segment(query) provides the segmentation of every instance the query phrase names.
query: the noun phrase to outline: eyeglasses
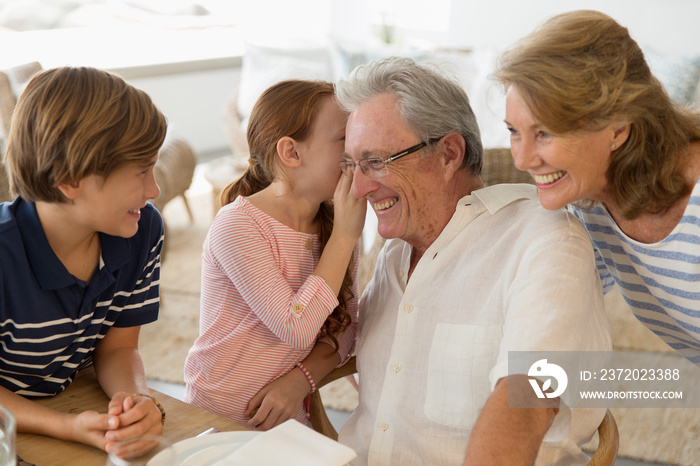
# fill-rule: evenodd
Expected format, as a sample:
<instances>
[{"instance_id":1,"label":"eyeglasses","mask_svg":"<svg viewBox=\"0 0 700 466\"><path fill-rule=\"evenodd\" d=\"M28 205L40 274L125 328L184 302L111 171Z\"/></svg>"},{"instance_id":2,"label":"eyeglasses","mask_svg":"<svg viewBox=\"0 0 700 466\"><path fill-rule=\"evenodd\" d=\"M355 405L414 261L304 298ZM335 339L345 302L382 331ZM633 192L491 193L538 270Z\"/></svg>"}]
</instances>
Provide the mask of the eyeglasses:
<instances>
[{"instance_id":1,"label":"eyeglasses","mask_svg":"<svg viewBox=\"0 0 700 466\"><path fill-rule=\"evenodd\" d=\"M377 157L371 157L360 160L356 162L348 160L340 161L339 165L344 175L352 179L357 166L359 166L364 175L374 179L388 175L388 170L386 165L419 150L428 145L425 141L408 148L384 159ZM431 143L437 140L430 140Z\"/></svg>"}]
</instances>

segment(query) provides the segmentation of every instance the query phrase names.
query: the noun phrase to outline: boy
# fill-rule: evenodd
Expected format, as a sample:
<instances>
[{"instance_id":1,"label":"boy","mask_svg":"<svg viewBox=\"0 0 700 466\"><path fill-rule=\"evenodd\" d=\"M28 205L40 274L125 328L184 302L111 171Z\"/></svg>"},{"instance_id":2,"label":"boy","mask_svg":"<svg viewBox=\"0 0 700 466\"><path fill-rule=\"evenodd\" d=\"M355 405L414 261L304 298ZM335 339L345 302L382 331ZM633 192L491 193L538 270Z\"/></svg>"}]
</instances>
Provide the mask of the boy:
<instances>
[{"instance_id":1,"label":"boy","mask_svg":"<svg viewBox=\"0 0 700 466\"><path fill-rule=\"evenodd\" d=\"M12 191L19 197L0 206L0 404L11 410L17 419L18 430L80 442L109 451L112 442L141 434L161 434L165 413L155 400L149 397L137 341L141 325L157 320L159 305L159 277L163 230L162 217L147 201L160 195L153 171L166 131L166 120L145 93L130 86L119 77L97 69L68 67L42 71L29 82L15 108L6 156ZM111 399L106 415L90 412L71 414L52 410L31 401L33 397L53 396L66 388L81 368L93 363L101 387Z\"/></svg>"}]
</instances>

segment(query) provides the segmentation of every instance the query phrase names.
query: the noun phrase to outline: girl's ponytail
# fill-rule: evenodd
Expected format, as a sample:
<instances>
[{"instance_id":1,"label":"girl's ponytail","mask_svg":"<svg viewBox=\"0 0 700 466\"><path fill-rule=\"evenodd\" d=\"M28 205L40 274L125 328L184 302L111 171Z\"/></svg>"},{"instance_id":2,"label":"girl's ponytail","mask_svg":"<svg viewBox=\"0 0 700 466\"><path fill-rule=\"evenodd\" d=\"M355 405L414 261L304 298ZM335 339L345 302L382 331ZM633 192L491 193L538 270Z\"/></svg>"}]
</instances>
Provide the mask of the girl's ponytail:
<instances>
[{"instance_id":1,"label":"girl's ponytail","mask_svg":"<svg viewBox=\"0 0 700 466\"><path fill-rule=\"evenodd\" d=\"M267 174L265 168L251 157L249 160L249 165L245 173L239 178L228 185L222 192L220 198L220 205L223 206L233 202L239 196L249 196L264 189L271 184L272 177Z\"/></svg>"}]
</instances>

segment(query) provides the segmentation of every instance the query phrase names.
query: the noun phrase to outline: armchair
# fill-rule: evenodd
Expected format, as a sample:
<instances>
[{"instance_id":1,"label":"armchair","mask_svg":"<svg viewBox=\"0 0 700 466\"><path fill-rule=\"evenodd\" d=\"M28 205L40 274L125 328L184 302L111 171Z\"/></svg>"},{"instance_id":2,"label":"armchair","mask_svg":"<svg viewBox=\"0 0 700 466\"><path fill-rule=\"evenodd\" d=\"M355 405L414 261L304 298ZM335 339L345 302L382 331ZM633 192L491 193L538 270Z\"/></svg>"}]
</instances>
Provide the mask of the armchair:
<instances>
[{"instance_id":1,"label":"armchair","mask_svg":"<svg viewBox=\"0 0 700 466\"><path fill-rule=\"evenodd\" d=\"M9 181L6 169L4 162L0 159L0 202L3 202L11 200L11 196L9 186Z\"/></svg>"},{"instance_id":2,"label":"armchair","mask_svg":"<svg viewBox=\"0 0 700 466\"><path fill-rule=\"evenodd\" d=\"M12 116L17 100L17 98L24 86L34 74L41 70L41 65L35 61L4 70L0 70L0 155L4 154ZM8 201L12 199L6 167L2 156L0 159L0 202Z\"/></svg>"},{"instance_id":3,"label":"armchair","mask_svg":"<svg viewBox=\"0 0 700 466\"><path fill-rule=\"evenodd\" d=\"M26 84L35 73L40 72L42 68L39 62L34 61L0 71L0 135L3 140L3 154L6 140L9 134L12 116L18 97Z\"/></svg>"}]
</instances>

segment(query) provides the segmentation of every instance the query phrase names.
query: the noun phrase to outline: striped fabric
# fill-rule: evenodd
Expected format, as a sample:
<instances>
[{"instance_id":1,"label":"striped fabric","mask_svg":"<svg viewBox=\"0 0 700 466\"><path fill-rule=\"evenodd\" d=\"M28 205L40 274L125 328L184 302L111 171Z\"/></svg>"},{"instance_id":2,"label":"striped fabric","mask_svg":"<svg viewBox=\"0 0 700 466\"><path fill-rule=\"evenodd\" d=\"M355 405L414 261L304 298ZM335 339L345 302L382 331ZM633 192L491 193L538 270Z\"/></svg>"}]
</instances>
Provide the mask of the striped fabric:
<instances>
[{"instance_id":1,"label":"striped fabric","mask_svg":"<svg viewBox=\"0 0 700 466\"><path fill-rule=\"evenodd\" d=\"M202 285L199 336L190 351L185 364L186 401L240 423L249 421L243 414L251 398L268 383L286 374L311 351L322 325L339 302L323 279L312 274L322 253L318 236L298 232L280 223L252 205L241 196L236 201L222 208L213 223L204 244L202 264ZM349 310L354 324L339 340L341 359L345 359L353 347L356 333L358 291L357 284L357 261L353 261L353 274L355 287ZM301 422L309 423L300 405L296 418Z\"/></svg>"},{"instance_id":2,"label":"striped fabric","mask_svg":"<svg viewBox=\"0 0 700 466\"><path fill-rule=\"evenodd\" d=\"M700 179L695 186L681 221L667 238L655 244L643 244L629 238L619 229L602 205L589 212L572 206L575 214L582 220L595 246L598 269L606 293L616 283L629 306L640 321L673 348L696 365L700 365Z\"/></svg>"},{"instance_id":3,"label":"striped fabric","mask_svg":"<svg viewBox=\"0 0 700 466\"><path fill-rule=\"evenodd\" d=\"M160 254L163 240L162 220L158 212L150 205L142 209L138 233L129 239L100 234L102 252L98 269L89 283L77 279L68 272L52 251L41 228L34 206L18 200L0 205L0 345L0 386L26 397L38 397L58 394L71 383L78 369L90 363L93 351L111 327L130 327L156 321L159 307Z\"/></svg>"}]
</instances>

